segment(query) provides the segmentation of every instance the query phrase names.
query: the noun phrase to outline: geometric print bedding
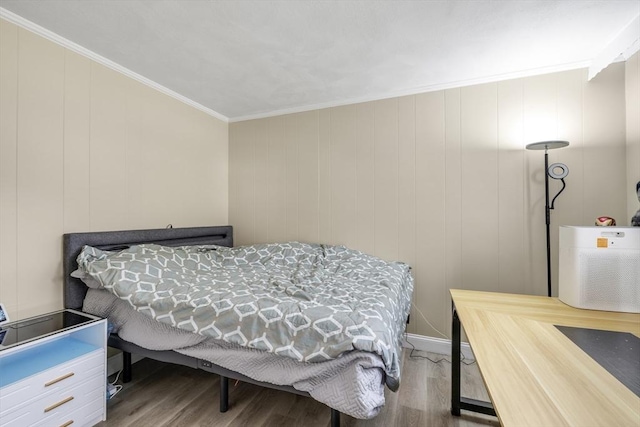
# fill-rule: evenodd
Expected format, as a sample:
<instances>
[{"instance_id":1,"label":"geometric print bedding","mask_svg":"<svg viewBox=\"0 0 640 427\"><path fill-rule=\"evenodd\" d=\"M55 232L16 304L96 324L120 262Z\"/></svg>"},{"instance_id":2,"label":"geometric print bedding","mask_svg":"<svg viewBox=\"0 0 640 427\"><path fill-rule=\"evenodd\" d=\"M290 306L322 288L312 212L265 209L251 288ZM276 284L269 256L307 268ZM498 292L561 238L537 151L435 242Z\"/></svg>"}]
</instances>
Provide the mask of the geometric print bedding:
<instances>
[{"instance_id":1,"label":"geometric print bedding","mask_svg":"<svg viewBox=\"0 0 640 427\"><path fill-rule=\"evenodd\" d=\"M403 263L386 261L343 246L337 246L293 242L281 244L262 244L231 248L219 246L196 246L168 247L152 244L137 245L115 252L85 246L77 259L81 277L89 286L103 288L129 303L134 309L163 323L209 337L295 359L301 362L314 363L336 358L348 351L359 350L378 354L384 362L388 386L393 390L397 389L400 380L399 345L409 311L413 285L410 267Z\"/></svg>"}]
</instances>

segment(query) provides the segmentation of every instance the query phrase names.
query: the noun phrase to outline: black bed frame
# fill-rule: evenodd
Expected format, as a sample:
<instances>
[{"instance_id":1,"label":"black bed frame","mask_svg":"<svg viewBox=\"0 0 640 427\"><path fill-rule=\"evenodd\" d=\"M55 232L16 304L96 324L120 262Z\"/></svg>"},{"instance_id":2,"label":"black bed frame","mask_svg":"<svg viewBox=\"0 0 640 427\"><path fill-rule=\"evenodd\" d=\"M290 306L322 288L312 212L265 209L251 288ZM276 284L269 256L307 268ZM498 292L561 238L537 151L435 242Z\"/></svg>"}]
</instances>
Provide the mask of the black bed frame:
<instances>
[{"instance_id":1,"label":"black bed frame","mask_svg":"<svg viewBox=\"0 0 640 427\"><path fill-rule=\"evenodd\" d=\"M65 234L63 238L64 305L64 307L82 311L83 303L88 288L81 280L71 277L70 273L78 268L76 259L85 244L105 250L112 250L124 248L134 244L155 243L167 246L198 245L207 245L211 244L233 247L233 231L231 226L215 226L210 227L175 228L100 232L76 233ZM310 397L308 393L300 391L290 386L283 386L257 381L239 373L216 365L210 362L188 356L172 351L156 351L146 349L124 340L116 334L111 334L108 338L108 346L122 350L123 357L123 379L125 383L132 380L132 364L131 355L135 354L164 362L178 364L220 375L220 412L226 412L229 407L229 391L228 382L229 378L273 389L285 391L303 396ZM331 407L331 427L340 427L340 413Z\"/></svg>"}]
</instances>

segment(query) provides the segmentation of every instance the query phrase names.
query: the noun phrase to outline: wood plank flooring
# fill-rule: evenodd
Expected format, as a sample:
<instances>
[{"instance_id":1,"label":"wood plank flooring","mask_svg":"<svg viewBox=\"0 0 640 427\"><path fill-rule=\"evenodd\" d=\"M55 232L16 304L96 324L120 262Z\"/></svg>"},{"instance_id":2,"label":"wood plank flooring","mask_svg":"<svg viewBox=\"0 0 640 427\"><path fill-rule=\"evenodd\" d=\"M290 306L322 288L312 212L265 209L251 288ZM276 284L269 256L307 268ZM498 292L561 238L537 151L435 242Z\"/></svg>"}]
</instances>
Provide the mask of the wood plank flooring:
<instances>
[{"instance_id":1,"label":"wood plank flooring","mask_svg":"<svg viewBox=\"0 0 640 427\"><path fill-rule=\"evenodd\" d=\"M101 427L111 426L160 427L197 426L234 427L244 426L313 427L325 427L330 425L330 411L328 407L310 398L230 380L230 407L227 413L219 413L219 376L185 367L144 359L134 365L132 382L125 384L123 390L107 403L107 421L97 425ZM465 412L461 417L453 417L450 413L450 363L443 361L437 364L425 359L411 358L407 349L403 356L402 385L397 393L386 390L386 405L378 416L370 420L360 420L341 414L341 425L346 427L427 426L499 426L498 418ZM488 400L480 375L475 364L462 367L462 388L464 396L479 399ZM436 360L441 359L440 355L416 351L413 355L428 356Z\"/></svg>"}]
</instances>

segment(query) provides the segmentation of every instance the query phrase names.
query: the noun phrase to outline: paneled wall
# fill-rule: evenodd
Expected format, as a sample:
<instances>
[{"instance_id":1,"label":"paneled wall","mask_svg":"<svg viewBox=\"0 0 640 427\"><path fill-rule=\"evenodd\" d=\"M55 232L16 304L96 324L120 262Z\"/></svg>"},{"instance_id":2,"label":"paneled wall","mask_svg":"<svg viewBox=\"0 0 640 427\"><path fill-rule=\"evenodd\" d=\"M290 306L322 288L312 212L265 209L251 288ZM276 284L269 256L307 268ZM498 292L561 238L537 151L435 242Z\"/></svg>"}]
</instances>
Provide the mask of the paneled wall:
<instances>
[{"instance_id":1,"label":"paneled wall","mask_svg":"<svg viewBox=\"0 0 640 427\"><path fill-rule=\"evenodd\" d=\"M388 259L402 260L412 265L416 283L410 332L432 336L449 335L450 303L448 288L458 288L546 295L546 272L543 152L523 149L528 142L553 139L568 139L571 147L550 152L550 162L565 162L570 169L565 192L560 196L552 213L553 276L557 278L557 237L559 224L592 225L596 216L609 215L626 224L625 65L615 63L588 83L585 69L435 92L230 124L230 186L229 215L238 244L293 240L342 244ZM559 182L551 181L552 196L561 187Z\"/></svg>"},{"instance_id":2,"label":"paneled wall","mask_svg":"<svg viewBox=\"0 0 640 427\"><path fill-rule=\"evenodd\" d=\"M175 226L226 224L228 219L228 125L195 109L5 21L0 20L0 300L16 319L62 307L62 234L68 232L165 227L169 222Z\"/></svg>"},{"instance_id":3,"label":"paneled wall","mask_svg":"<svg viewBox=\"0 0 640 427\"><path fill-rule=\"evenodd\" d=\"M627 149L627 183L626 190L629 220L640 208L640 203L636 191L636 186L640 179L640 53L637 53L626 62L625 77L626 81L625 85L626 91L626 127Z\"/></svg>"}]
</instances>

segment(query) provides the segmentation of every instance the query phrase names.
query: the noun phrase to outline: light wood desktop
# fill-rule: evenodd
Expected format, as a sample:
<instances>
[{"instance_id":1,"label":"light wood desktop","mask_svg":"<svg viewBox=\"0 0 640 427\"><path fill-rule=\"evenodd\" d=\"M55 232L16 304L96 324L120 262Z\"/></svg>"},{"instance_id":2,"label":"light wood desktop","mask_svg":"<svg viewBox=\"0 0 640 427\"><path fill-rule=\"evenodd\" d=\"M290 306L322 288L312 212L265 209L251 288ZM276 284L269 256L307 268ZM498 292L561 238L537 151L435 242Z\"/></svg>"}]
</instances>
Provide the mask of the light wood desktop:
<instances>
[{"instance_id":1,"label":"light wood desktop","mask_svg":"<svg viewBox=\"0 0 640 427\"><path fill-rule=\"evenodd\" d=\"M625 426L640 427L640 398L620 382L558 330L554 325L558 325L614 331L629 332L640 337L640 314L620 313L577 309L564 304L556 298L460 290L450 290L455 312L465 331L498 418L503 426ZM452 387L452 412L456 413L455 384ZM457 412L461 409L459 398Z\"/></svg>"}]
</instances>

